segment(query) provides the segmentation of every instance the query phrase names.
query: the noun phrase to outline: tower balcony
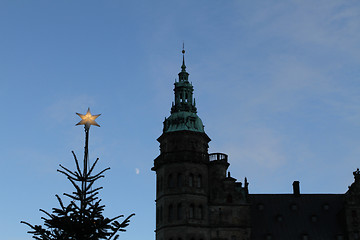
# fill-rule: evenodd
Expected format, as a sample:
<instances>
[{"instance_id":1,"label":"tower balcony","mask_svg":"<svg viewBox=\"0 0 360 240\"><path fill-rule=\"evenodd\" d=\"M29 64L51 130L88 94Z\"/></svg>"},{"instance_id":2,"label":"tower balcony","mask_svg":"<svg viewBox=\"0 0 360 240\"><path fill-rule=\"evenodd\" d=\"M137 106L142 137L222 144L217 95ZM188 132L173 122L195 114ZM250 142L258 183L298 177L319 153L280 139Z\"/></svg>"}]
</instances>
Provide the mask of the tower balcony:
<instances>
[{"instance_id":1,"label":"tower balcony","mask_svg":"<svg viewBox=\"0 0 360 240\"><path fill-rule=\"evenodd\" d=\"M212 153L208 155L209 157L209 161L217 161L228 162L228 155L223 153Z\"/></svg>"}]
</instances>

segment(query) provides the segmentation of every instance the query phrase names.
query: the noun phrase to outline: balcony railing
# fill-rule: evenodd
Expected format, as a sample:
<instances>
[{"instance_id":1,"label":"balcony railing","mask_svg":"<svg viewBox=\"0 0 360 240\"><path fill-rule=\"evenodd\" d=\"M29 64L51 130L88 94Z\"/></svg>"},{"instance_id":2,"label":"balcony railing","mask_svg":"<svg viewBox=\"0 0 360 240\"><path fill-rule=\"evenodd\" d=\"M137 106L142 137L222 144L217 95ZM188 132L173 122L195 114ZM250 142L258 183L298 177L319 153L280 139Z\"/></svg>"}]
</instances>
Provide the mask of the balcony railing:
<instances>
[{"instance_id":1,"label":"balcony railing","mask_svg":"<svg viewBox=\"0 0 360 240\"><path fill-rule=\"evenodd\" d=\"M209 160L212 161L226 161L227 163L228 159L228 155L223 153L212 153L210 154L209 155Z\"/></svg>"}]
</instances>

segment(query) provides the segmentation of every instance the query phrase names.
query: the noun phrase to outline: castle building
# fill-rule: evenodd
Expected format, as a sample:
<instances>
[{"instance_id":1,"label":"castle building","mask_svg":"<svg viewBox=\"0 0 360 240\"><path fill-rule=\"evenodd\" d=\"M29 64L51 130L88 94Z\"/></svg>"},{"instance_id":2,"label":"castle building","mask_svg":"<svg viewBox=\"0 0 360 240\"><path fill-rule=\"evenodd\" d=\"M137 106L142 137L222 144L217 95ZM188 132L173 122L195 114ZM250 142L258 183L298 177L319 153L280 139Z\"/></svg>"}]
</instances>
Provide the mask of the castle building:
<instances>
[{"instance_id":1,"label":"castle building","mask_svg":"<svg viewBox=\"0 0 360 240\"><path fill-rule=\"evenodd\" d=\"M202 121L197 114L197 110L193 93L194 89L188 79L190 74L186 72L184 53L183 49L183 60L180 73L174 89L175 99L172 104L170 117L165 118L162 135L157 139L160 144L160 155L155 159L152 170L156 172L156 240L290 240L294 239L305 240L351 240L360 239L360 170L354 172L355 180L345 194L301 194L299 182L295 181L293 185L293 194L249 194L247 179L240 183L227 172L229 166L228 157L225 153L208 153L208 145L210 139L205 132Z\"/></svg>"}]
</instances>

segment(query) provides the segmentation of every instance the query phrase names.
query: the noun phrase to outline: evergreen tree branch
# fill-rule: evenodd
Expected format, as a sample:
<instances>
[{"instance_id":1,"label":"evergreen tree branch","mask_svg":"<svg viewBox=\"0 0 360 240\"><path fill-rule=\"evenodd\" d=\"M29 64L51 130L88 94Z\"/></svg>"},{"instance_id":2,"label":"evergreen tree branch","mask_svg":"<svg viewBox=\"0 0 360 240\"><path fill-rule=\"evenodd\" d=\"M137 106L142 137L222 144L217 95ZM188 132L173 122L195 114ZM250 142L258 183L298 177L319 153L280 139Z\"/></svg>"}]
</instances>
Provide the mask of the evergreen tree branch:
<instances>
[{"instance_id":1,"label":"evergreen tree branch","mask_svg":"<svg viewBox=\"0 0 360 240\"><path fill-rule=\"evenodd\" d=\"M81 171L78 160L77 161L76 153L75 155L74 151L72 151L73 156L75 160L77 170L80 175L81 176L82 176L81 173Z\"/></svg>"}]
</instances>

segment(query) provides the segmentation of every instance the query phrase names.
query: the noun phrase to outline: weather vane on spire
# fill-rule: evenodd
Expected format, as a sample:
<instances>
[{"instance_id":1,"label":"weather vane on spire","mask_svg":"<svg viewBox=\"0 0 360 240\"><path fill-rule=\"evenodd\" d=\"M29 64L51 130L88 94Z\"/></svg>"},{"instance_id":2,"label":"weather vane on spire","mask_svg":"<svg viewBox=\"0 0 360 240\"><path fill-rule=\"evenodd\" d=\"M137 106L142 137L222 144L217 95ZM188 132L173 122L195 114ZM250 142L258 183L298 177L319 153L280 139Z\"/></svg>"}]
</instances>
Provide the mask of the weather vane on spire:
<instances>
[{"instance_id":1,"label":"weather vane on spire","mask_svg":"<svg viewBox=\"0 0 360 240\"><path fill-rule=\"evenodd\" d=\"M184 45L184 41L183 43L183 47L182 51L183 57L183 62L181 67L182 71L182 72L186 72L185 68L186 70L186 68L184 56L185 52Z\"/></svg>"}]
</instances>

